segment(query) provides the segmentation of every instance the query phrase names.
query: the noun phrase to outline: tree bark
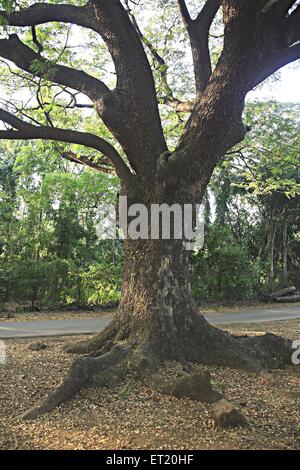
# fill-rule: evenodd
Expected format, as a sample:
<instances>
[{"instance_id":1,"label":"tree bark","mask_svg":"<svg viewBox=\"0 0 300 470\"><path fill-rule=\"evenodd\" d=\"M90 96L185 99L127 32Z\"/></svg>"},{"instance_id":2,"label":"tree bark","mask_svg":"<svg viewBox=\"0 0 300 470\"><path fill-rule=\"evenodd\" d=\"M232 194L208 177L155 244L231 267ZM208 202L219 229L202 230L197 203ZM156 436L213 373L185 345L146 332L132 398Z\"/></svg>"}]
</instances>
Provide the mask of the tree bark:
<instances>
[{"instance_id":1,"label":"tree bark","mask_svg":"<svg viewBox=\"0 0 300 470\"><path fill-rule=\"evenodd\" d=\"M125 265L123 277L122 295L119 312L116 321L118 325L118 331L126 332L137 332L141 341L149 345L163 358L179 357L184 355L184 342L188 336L188 331L195 318L197 309L193 298L190 284L188 263L189 255L181 240L127 240L125 254Z\"/></svg>"},{"instance_id":2,"label":"tree bark","mask_svg":"<svg viewBox=\"0 0 300 470\"><path fill-rule=\"evenodd\" d=\"M284 213L283 227L282 244L282 265L283 285L284 287L288 285L288 214L287 209L285 206Z\"/></svg>"}]
</instances>

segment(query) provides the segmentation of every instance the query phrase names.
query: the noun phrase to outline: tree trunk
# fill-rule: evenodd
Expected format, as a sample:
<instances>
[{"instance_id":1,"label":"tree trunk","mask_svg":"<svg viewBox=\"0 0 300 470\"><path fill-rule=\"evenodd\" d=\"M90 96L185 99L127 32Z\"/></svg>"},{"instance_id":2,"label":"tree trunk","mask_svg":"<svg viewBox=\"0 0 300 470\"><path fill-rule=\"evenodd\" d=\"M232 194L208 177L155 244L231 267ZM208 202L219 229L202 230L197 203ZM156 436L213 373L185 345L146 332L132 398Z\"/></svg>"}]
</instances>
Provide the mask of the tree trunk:
<instances>
[{"instance_id":1,"label":"tree trunk","mask_svg":"<svg viewBox=\"0 0 300 470\"><path fill-rule=\"evenodd\" d=\"M94 338L69 349L69 352L98 353L120 342L129 344L143 363L147 356L150 368L167 360L191 361L252 369L257 369L266 364L271 367L275 355L271 358L252 347L250 354L247 343L211 326L201 314L193 299L190 281L189 263L190 251L186 249L184 241L171 236L171 240L153 239L125 239L125 259L123 275L121 300L118 312L108 328ZM151 204L167 203L170 207L175 201L183 208L184 204L190 203L194 204L201 199L207 184L179 186L179 191L177 184L161 185L158 180L144 187L138 196L130 194L131 200L128 205L145 200L150 215ZM148 224L148 236L151 230Z\"/></svg>"},{"instance_id":2,"label":"tree trunk","mask_svg":"<svg viewBox=\"0 0 300 470\"><path fill-rule=\"evenodd\" d=\"M288 284L288 216L287 209L285 206L284 213L283 227L282 248L282 258L283 266L282 265L283 272L282 270L283 278L283 285L285 288Z\"/></svg>"},{"instance_id":3,"label":"tree trunk","mask_svg":"<svg viewBox=\"0 0 300 470\"><path fill-rule=\"evenodd\" d=\"M125 243L125 265L124 269L121 302L117 321L119 331L128 331L130 335L138 331L140 340L152 346L164 358L178 357L183 354L184 348L183 344L188 336L188 331L195 318L197 310L191 291L188 262L190 253L185 249L181 240L132 240Z\"/></svg>"},{"instance_id":4,"label":"tree trunk","mask_svg":"<svg viewBox=\"0 0 300 470\"><path fill-rule=\"evenodd\" d=\"M277 225L277 219L275 222L271 221L270 233L269 246L269 250L270 274L269 273L270 279L270 283L271 288L272 292L274 289L275 279L274 258L275 239L276 235Z\"/></svg>"}]
</instances>

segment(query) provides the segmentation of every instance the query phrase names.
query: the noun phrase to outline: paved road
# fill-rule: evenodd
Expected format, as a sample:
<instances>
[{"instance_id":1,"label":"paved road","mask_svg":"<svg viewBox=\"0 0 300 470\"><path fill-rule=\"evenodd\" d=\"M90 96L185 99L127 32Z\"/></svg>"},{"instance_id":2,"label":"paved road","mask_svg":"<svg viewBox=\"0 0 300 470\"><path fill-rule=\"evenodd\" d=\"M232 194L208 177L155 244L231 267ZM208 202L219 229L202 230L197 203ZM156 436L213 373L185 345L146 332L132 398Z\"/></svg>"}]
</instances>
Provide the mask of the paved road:
<instances>
[{"instance_id":1,"label":"paved road","mask_svg":"<svg viewBox=\"0 0 300 470\"><path fill-rule=\"evenodd\" d=\"M83 334L90 334L99 332L107 326L112 318L109 314L107 316L96 318L86 318L74 320L52 320L21 322L0 322L0 339L33 337L56 336L76 335ZM212 324L221 324L244 323L270 321L288 320L289 319L300 318L300 306L285 306L285 307L273 309L264 309L251 311L231 312L225 312L216 314L206 315L207 320Z\"/></svg>"}]
</instances>

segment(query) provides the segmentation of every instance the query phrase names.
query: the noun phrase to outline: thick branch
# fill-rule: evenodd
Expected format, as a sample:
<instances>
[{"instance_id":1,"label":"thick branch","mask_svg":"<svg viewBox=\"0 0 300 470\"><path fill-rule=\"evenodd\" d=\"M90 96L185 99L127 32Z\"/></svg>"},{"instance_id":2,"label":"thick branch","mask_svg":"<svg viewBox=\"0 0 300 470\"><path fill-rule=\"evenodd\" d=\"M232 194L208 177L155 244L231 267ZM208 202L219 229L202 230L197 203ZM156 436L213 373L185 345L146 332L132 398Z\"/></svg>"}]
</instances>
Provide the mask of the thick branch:
<instances>
[{"instance_id":1,"label":"thick branch","mask_svg":"<svg viewBox=\"0 0 300 470\"><path fill-rule=\"evenodd\" d=\"M4 11L0 11L0 15L5 19L8 25L15 26L34 26L45 23L58 21L71 23L83 26L90 27L91 22L88 14L88 10L87 6L82 7L78 7L71 5L37 3L31 6L9 14Z\"/></svg>"},{"instance_id":2,"label":"thick branch","mask_svg":"<svg viewBox=\"0 0 300 470\"><path fill-rule=\"evenodd\" d=\"M204 165L208 175L212 172L213 168L228 150L243 139L247 130L242 122L242 115L245 97L250 90L285 65L300 58L300 44L289 47L285 38L286 31L285 27L287 22L286 13L280 2L263 13L262 0L252 0L248 2L241 0L223 0L222 4L225 29L224 34L224 46L220 59L206 88L194 108L181 139L178 149L191 157L185 159L182 164L191 169L191 175L196 177L203 172ZM295 17L299 14L295 9Z\"/></svg>"},{"instance_id":3,"label":"thick branch","mask_svg":"<svg viewBox=\"0 0 300 470\"><path fill-rule=\"evenodd\" d=\"M192 21L191 17L188 10L185 0L177 0L178 2L179 9L182 17L182 19L186 27L188 27Z\"/></svg>"},{"instance_id":4,"label":"thick branch","mask_svg":"<svg viewBox=\"0 0 300 470\"><path fill-rule=\"evenodd\" d=\"M124 148L130 162L137 172L146 173L152 173L156 167L156 162L159 155L167 149L162 129L158 108L155 86L151 68L140 38L125 9L119 0L93 0L95 18L98 23L98 30L107 45L115 65L117 76L116 100L120 102L119 108L123 112L116 123L118 128L118 139Z\"/></svg>"},{"instance_id":5,"label":"thick branch","mask_svg":"<svg viewBox=\"0 0 300 470\"><path fill-rule=\"evenodd\" d=\"M178 0L180 11L185 25L189 35L193 58L197 97L199 97L205 89L208 83L212 73L211 61L209 47L209 30L220 6L221 2L220 0L207 0L203 8L195 20L191 19L186 4L184 0Z\"/></svg>"},{"instance_id":6,"label":"thick branch","mask_svg":"<svg viewBox=\"0 0 300 470\"><path fill-rule=\"evenodd\" d=\"M299 41L300 41L300 6L298 6L287 19L286 28L286 34L287 40L289 45L291 45Z\"/></svg>"},{"instance_id":7,"label":"thick branch","mask_svg":"<svg viewBox=\"0 0 300 470\"><path fill-rule=\"evenodd\" d=\"M0 130L0 139L17 140L27 140L34 139L51 140L82 145L97 150L106 156L113 164L120 179L126 183L132 182L134 177L127 166L113 146L108 142L94 134L45 126L34 126L18 118L12 114L0 108L0 119L17 130ZM86 160L84 163L89 164Z\"/></svg>"},{"instance_id":8,"label":"thick branch","mask_svg":"<svg viewBox=\"0 0 300 470\"><path fill-rule=\"evenodd\" d=\"M221 0L207 0L204 6L198 15L195 21L201 27L206 29L207 30L209 29L214 19L221 4Z\"/></svg>"},{"instance_id":9,"label":"thick branch","mask_svg":"<svg viewBox=\"0 0 300 470\"><path fill-rule=\"evenodd\" d=\"M173 92L168 83L168 66L165 60L155 47L152 42L147 39L142 32L137 22L135 17L132 13L127 3L128 12L135 28L142 42L148 49L154 61L157 66L160 76L163 89L164 95L161 99L162 102L167 105L179 112L191 112L193 106L193 102L184 102L174 97Z\"/></svg>"},{"instance_id":10,"label":"thick branch","mask_svg":"<svg viewBox=\"0 0 300 470\"><path fill-rule=\"evenodd\" d=\"M163 102L167 105L174 109L175 111L185 113L191 113L193 109L195 103L192 101L182 101L172 96L167 96L163 98Z\"/></svg>"},{"instance_id":11,"label":"thick branch","mask_svg":"<svg viewBox=\"0 0 300 470\"><path fill-rule=\"evenodd\" d=\"M76 70L53 62L45 59L21 42L16 34L12 34L8 39L0 39L0 56L15 63L20 69L39 77L45 77L54 82L77 90L87 95L90 99L94 101L110 92L109 88L99 80L89 75L82 71Z\"/></svg>"},{"instance_id":12,"label":"thick branch","mask_svg":"<svg viewBox=\"0 0 300 470\"><path fill-rule=\"evenodd\" d=\"M74 163L75 163L88 166L102 172L109 174L116 174L115 168L111 166L98 163L94 162L92 158L84 155L78 155L73 152L69 150L69 151L64 152L62 153L62 157Z\"/></svg>"}]
</instances>

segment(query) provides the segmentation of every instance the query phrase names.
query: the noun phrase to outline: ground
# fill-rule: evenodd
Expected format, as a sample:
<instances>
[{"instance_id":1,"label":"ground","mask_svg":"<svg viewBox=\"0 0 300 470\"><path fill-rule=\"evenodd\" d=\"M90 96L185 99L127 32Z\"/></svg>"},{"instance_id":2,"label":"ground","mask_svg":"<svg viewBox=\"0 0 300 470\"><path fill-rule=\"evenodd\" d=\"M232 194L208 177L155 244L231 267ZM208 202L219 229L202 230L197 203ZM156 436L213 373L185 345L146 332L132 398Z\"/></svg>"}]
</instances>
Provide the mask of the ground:
<instances>
[{"instance_id":1,"label":"ground","mask_svg":"<svg viewBox=\"0 0 300 470\"><path fill-rule=\"evenodd\" d=\"M30 312L16 311L0 311L0 322L14 322L12 321L21 322L26 321L59 320L78 319L87 317L88 318L98 318L102 316L105 316L109 313L114 313L117 311L112 309L107 310L98 309L100 310L73 310L68 310L59 311L55 310L47 310L35 312L29 311Z\"/></svg>"},{"instance_id":2,"label":"ground","mask_svg":"<svg viewBox=\"0 0 300 470\"><path fill-rule=\"evenodd\" d=\"M47 394L63 377L74 359L74 355L66 354L63 350L66 345L81 338L62 337L41 339L49 348L36 352L27 348L38 339L6 340L8 363L0 368L0 449L197 449L300 449L300 366L290 366L286 369L259 374L217 367L210 368L213 385L229 399L240 407L249 420L248 427L222 431L214 428L210 413L210 405L189 400L180 400L162 395L149 389L131 378L117 388L111 389L103 388L82 390L75 399L33 422L25 422L20 419L20 415L41 401ZM268 331L300 340L300 320L243 325L225 326L228 331L240 334L250 331ZM181 367L174 363L168 363L168 373L181 375Z\"/></svg>"}]
</instances>

